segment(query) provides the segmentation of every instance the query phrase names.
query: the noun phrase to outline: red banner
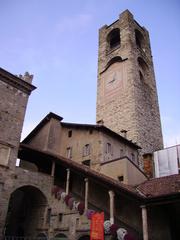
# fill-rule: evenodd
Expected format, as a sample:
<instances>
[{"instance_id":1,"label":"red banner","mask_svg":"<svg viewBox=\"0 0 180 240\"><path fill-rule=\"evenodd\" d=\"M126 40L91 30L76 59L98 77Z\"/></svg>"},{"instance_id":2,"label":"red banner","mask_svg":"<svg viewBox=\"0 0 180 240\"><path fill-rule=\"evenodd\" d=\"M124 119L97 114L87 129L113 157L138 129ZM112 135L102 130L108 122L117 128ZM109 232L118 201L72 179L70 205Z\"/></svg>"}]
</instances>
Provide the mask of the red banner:
<instances>
[{"instance_id":1,"label":"red banner","mask_svg":"<svg viewBox=\"0 0 180 240\"><path fill-rule=\"evenodd\" d=\"M92 215L91 221L90 236L90 240L104 240L104 214L103 212L101 213L96 213Z\"/></svg>"}]
</instances>

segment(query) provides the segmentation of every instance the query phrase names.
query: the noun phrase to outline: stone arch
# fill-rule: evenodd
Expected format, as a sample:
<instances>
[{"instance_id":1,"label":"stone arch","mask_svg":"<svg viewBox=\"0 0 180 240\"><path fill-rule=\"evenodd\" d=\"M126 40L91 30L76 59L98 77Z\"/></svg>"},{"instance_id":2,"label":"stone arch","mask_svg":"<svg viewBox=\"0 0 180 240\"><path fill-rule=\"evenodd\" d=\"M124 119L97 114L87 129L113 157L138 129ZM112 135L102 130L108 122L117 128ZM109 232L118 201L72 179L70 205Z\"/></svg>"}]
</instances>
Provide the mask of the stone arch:
<instances>
[{"instance_id":1,"label":"stone arch","mask_svg":"<svg viewBox=\"0 0 180 240\"><path fill-rule=\"evenodd\" d=\"M101 74L105 72L109 67L115 63L116 63L120 62L118 63L123 62L122 58L120 56L116 56L112 58L107 64L105 68L101 73Z\"/></svg>"},{"instance_id":2,"label":"stone arch","mask_svg":"<svg viewBox=\"0 0 180 240\"><path fill-rule=\"evenodd\" d=\"M117 62L122 62L123 61L121 57L120 56L116 56L114 57L107 63L106 68L107 69L108 68L113 64Z\"/></svg>"},{"instance_id":3,"label":"stone arch","mask_svg":"<svg viewBox=\"0 0 180 240\"><path fill-rule=\"evenodd\" d=\"M67 236L63 233L58 233L58 235L57 233L53 239L54 240L68 240Z\"/></svg>"},{"instance_id":4,"label":"stone arch","mask_svg":"<svg viewBox=\"0 0 180 240\"><path fill-rule=\"evenodd\" d=\"M109 50L113 49L118 46L120 46L120 29L118 28L113 29L107 36L107 38L108 46Z\"/></svg>"},{"instance_id":5,"label":"stone arch","mask_svg":"<svg viewBox=\"0 0 180 240\"><path fill-rule=\"evenodd\" d=\"M78 240L90 240L90 236L87 234L85 235L83 235L78 238Z\"/></svg>"},{"instance_id":6,"label":"stone arch","mask_svg":"<svg viewBox=\"0 0 180 240\"><path fill-rule=\"evenodd\" d=\"M10 196L7 216L6 219L5 230L6 228L5 235L8 236L23 236L21 237L28 236L35 236L37 235L36 230L37 227L42 225L44 220L44 216L46 208L48 202L46 196L36 187L30 185L26 185L15 189L11 194Z\"/></svg>"},{"instance_id":7,"label":"stone arch","mask_svg":"<svg viewBox=\"0 0 180 240\"><path fill-rule=\"evenodd\" d=\"M39 233L36 238L36 240L47 240L47 237L45 233Z\"/></svg>"}]
</instances>

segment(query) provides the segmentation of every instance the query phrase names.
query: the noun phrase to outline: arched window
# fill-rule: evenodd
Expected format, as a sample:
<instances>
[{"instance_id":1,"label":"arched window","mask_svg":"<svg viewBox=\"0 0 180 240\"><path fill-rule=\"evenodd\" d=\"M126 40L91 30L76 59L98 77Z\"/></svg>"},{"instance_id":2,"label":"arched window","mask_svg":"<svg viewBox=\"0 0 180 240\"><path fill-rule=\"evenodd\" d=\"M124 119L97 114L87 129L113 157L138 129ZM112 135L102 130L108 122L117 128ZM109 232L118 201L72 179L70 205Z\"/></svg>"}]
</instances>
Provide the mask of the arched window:
<instances>
[{"instance_id":1,"label":"arched window","mask_svg":"<svg viewBox=\"0 0 180 240\"><path fill-rule=\"evenodd\" d=\"M57 234L53 239L54 240L67 240L68 239L66 235L61 233Z\"/></svg>"},{"instance_id":2,"label":"arched window","mask_svg":"<svg viewBox=\"0 0 180 240\"><path fill-rule=\"evenodd\" d=\"M47 236L43 233L39 233L36 238L36 240L47 240Z\"/></svg>"},{"instance_id":3,"label":"arched window","mask_svg":"<svg viewBox=\"0 0 180 240\"><path fill-rule=\"evenodd\" d=\"M136 29L135 31L135 35L136 43L137 47L143 49L144 45L144 38L142 34L139 30Z\"/></svg>"},{"instance_id":4,"label":"arched window","mask_svg":"<svg viewBox=\"0 0 180 240\"><path fill-rule=\"evenodd\" d=\"M90 236L88 235L83 235L85 236L81 236L78 240L90 240Z\"/></svg>"},{"instance_id":5,"label":"arched window","mask_svg":"<svg viewBox=\"0 0 180 240\"><path fill-rule=\"evenodd\" d=\"M140 68L144 74L147 74L149 69L148 65L146 63L143 59L144 58L138 57L138 63Z\"/></svg>"},{"instance_id":6,"label":"arched window","mask_svg":"<svg viewBox=\"0 0 180 240\"><path fill-rule=\"evenodd\" d=\"M118 46L119 44L120 46L120 30L117 28L113 30L108 34L107 39L107 41L109 45L109 50L110 50Z\"/></svg>"},{"instance_id":7,"label":"arched window","mask_svg":"<svg viewBox=\"0 0 180 240\"><path fill-rule=\"evenodd\" d=\"M139 73L140 81L143 82L144 80L144 79L143 75L141 71L139 71Z\"/></svg>"},{"instance_id":8,"label":"arched window","mask_svg":"<svg viewBox=\"0 0 180 240\"><path fill-rule=\"evenodd\" d=\"M136 60L138 60L139 70L139 78L141 82L141 83L146 84L144 83L148 84L149 81L147 80L149 79L148 76L149 72L149 68L145 61L144 62L143 58L140 57Z\"/></svg>"}]
</instances>

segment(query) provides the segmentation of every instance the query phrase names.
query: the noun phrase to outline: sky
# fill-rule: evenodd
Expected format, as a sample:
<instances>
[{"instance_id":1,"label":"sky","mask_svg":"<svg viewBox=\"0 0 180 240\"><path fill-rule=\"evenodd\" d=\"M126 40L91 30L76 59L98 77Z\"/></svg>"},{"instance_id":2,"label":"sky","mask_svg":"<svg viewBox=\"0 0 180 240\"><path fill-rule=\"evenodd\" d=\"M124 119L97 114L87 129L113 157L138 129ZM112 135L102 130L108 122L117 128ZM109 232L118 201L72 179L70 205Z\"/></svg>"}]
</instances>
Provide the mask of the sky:
<instances>
[{"instance_id":1,"label":"sky","mask_svg":"<svg viewBox=\"0 0 180 240\"><path fill-rule=\"evenodd\" d=\"M145 26L148 30L150 34L152 52L154 63L160 110L164 142L165 147L180 143L180 49L180 0L153 0L149 1L141 0L52 0L0 0L0 27L1 31L0 46L0 67L14 74L23 74L27 71L34 75L33 83L37 88L30 96L27 108L22 137L26 136L49 112L53 112L63 117L65 122L91 123L95 123L96 111L97 66L98 48L98 29L106 24L108 25L117 20L120 13L127 9L129 9L141 26Z\"/></svg>"}]
</instances>

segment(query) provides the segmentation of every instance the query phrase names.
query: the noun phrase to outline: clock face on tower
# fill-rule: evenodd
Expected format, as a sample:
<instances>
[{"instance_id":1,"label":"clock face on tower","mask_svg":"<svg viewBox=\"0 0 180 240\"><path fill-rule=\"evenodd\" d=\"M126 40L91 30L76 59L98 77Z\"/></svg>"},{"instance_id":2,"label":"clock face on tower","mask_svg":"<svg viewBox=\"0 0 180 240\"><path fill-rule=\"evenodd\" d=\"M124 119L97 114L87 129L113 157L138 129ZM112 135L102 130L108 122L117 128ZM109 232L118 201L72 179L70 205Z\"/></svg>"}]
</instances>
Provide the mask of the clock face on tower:
<instances>
[{"instance_id":1,"label":"clock face on tower","mask_svg":"<svg viewBox=\"0 0 180 240\"><path fill-rule=\"evenodd\" d=\"M115 95L120 93L123 86L123 63L119 62L112 64L103 74L104 90L104 95L108 97L114 97Z\"/></svg>"}]
</instances>

